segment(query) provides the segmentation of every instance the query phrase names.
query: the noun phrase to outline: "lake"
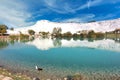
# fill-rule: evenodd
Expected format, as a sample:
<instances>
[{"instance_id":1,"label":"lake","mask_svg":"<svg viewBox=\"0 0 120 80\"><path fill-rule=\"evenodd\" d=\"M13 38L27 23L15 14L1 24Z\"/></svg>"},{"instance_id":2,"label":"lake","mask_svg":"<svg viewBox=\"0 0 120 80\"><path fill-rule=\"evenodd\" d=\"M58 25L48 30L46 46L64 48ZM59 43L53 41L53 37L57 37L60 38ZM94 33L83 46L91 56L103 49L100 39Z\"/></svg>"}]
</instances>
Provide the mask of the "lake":
<instances>
[{"instance_id":1,"label":"lake","mask_svg":"<svg viewBox=\"0 0 120 80\"><path fill-rule=\"evenodd\" d=\"M23 74L27 74L32 76L39 77L43 79L51 79L55 80L66 77L70 78L72 76L77 75L81 75L84 77L83 80L95 80L99 79L103 80L104 78L107 80L113 80L117 78L119 80L120 78L120 42L116 42L116 41L111 39L95 40L90 41L86 39L84 40L76 40L70 39L72 40L58 39L53 39L49 38L45 39L39 38L37 38L32 41L24 42L24 43L17 41L13 43L10 43L8 40L8 45L0 49L0 65L2 65L6 68L10 69L10 70L18 72L22 72ZM35 67L36 65L44 69L42 70L44 71L39 72L35 70Z\"/></svg>"}]
</instances>

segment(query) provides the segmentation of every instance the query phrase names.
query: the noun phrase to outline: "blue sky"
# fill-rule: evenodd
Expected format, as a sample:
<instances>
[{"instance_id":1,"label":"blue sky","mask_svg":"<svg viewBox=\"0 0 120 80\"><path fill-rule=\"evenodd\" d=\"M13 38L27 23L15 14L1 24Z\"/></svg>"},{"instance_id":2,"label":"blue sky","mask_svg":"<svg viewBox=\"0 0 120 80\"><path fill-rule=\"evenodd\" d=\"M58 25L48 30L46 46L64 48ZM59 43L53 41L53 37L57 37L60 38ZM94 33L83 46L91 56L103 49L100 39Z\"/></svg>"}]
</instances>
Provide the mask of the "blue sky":
<instances>
[{"instance_id":1,"label":"blue sky","mask_svg":"<svg viewBox=\"0 0 120 80\"><path fill-rule=\"evenodd\" d=\"M42 20L47 20L57 22L87 22L93 20L99 21L103 20L107 20L120 18L120 0L0 0L0 22L1 24L5 24L11 27L23 27L32 25L36 23L37 21Z\"/></svg>"}]
</instances>

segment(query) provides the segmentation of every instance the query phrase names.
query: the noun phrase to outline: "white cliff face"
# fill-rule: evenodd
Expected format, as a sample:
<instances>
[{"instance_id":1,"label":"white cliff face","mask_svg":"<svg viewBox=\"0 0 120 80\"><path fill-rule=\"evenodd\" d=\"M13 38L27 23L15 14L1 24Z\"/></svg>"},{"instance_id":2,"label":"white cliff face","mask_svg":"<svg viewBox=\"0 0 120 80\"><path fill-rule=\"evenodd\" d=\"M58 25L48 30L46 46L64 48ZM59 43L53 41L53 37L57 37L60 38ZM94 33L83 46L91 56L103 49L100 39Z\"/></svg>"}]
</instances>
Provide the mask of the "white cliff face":
<instances>
[{"instance_id":1,"label":"white cliff face","mask_svg":"<svg viewBox=\"0 0 120 80\"><path fill-rule=\"evenodd\" d=\"M52 48L61 47L84 47L88 48L101 49L105 50L114 51L120 52L120 43L117 43L113 40L108 39L100 40L95 40L92 42L90 42L87 40L80 41L80 40L75 41L72 39L68 41L69 40L65 40L63 39L58 41L50 39L42 39L39 38L35 39L35 40L31 42L27 42L26 44L35 46L37 48L41 50L48 50Z\"/></svg>"},{"instance_id":2,"label":"white cliff face","mask_svg":"<svg viewBox=\"0 0 120 80\"><path fill-rule=\"evenodd\" d=\"M110 20L97 22L87 23L62 23L52 22L45 20L38 21L35 25L29 27L25 27L19 28L14 29L14 31L9 31L8 29L8 33L11 34L16 34L20 32L25 33L23 34L28 34L28 30L31 29L35 31L36 33L40 33L38 32L43 31L52 33L53 28L56 27L60 27L62 29L62 33L64 33L70 31L72 33L74 33L78 31L85 30L94 30L96 32L101 32L112 31L116 29L116 28L120 28L120 19L116 19L114 20Z\"/></svg>"}]
</instances>

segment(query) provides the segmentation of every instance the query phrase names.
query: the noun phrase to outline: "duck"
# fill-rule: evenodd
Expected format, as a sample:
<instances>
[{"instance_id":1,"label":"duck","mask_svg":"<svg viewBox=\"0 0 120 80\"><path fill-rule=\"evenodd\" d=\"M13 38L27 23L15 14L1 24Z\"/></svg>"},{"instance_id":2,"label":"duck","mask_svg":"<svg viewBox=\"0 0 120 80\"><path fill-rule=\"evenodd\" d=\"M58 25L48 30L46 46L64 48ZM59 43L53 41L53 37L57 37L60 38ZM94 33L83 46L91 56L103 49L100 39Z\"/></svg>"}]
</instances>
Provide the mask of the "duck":
<instances>
[{"instance_id":1,"label":"duck","mask_svg":"<svg viewBox=\"0 0 120 80\"><path fill-rule=\"evenodd\" d=\"M33 80L40 80L40 79L36 77L37 78L33 78Z\"/></svg>"},{"instance_id":2,"label":"duck","mask_svg":"<svg viewBox=\"0 0 120 80\"><path fill-rule=\"evenodd\" d=\"M39 71L42 71L43 69L37 66L35 66L35 69Z\"/></svg>"}]
</instances>

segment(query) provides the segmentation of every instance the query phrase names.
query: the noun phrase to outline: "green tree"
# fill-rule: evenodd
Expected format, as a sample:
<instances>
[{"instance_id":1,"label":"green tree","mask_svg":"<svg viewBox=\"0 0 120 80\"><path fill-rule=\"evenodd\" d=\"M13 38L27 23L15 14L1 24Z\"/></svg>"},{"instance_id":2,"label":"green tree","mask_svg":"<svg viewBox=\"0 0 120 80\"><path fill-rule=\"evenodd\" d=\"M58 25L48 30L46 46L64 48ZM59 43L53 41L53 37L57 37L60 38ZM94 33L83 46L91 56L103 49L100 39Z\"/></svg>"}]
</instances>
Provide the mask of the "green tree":
<instances>
[{"instance_id":1,"label":"green tree","mask_svg":"<svg viewBox=\"0 0 120 80\"><path fill-rule=\"evenodd\" d=\"M67 32L62 35L65 37L72 37L72 33L71 32Z\"/></svg>"},{"instance_id":2,"label":"green tree","mask_svg":"<svg viewBox=\"0 0 120 80\"><path fill-rule=\"evenodd\" d=\"M97 32L96 34L95 32L96 38L101 38L102 40L105 36L106 38L106 34L105 34L101 32Z\"/></svg>"},{"instance_id":3,"label":"green tree","mask_svg":"<svg viewBox=\"0 0 120 80\"><path fill-rule=\"evenodd\" d=\"M0 25L0 34L2 35L6 33L7 33L7 31L8 27L5 25Z\"/></svg>"},{"instance_id":4,"label":"green tree","mask_svg":"<svg viewBox=\"0 0 120 80\"><path fill-rule=\"evenodd\" d=\"M61 28L58 28L57 32L59 33L57 34L61 34L62 30Z\"/></svg>"},{"instance_id":5,"label":"green tree","mask_svg":"<svg viewBox=\"0 0 120 80\"><path fill-rule=\"evenodd\" d=\"M120 33L120 29L118 29L120 28L116 29L113 31L115 34L117 39L118 36L116 36Z\"/></svg>"},{"instance_id":6,"label":"green tree","mask_svg":"<svg viewBox=\"0 0 120 80\"><path fill-rule=\"evenodd\" d=\"M58 27L56 28L57 27L53 28L52 34L54 35L61 34L62 30L62 29Z\"/></svg>"},{"instance_id":7,"label":"green tree","mask_svg":"<svg viewBox=\"0 0 120 80\"><path fill-rule=\"evenodd\" d=\"M95 36L95 32L92 30L91 29L88 33L87 37L90 38L94 38Z\"/></svg>"},{"instance_id":8,"label":"green tree","mask_svg":"<svg viewBox=\"0 0 120 80\"><path fill-rule=\"evenodd\" d=\"M53 34L57 34L57 28L55 28L57 27L53 28L52 34L55 35Z\"/></svg>"},{"instance_id":9,"label":"green tree","mask_svg":"<svg viewBox=\"0 0 120 80\"><path fill-rule=\"evenodd\" d=\"M28 30L28 32L30 35L34 35L35 33L35 31L33 30Z\"/></svg>"},{"instance_id":10,"label":"green tree","mask_svg":"<svg viewBox=\"0 0 120 80\"><path fill-rule=\"evenodd\" d=\"M57 27L53 28L52 35L53 39L54 37L61 38L62 36L61 34L62 30L60 27L55 28Z\"/></svg>"},{"instance_id":11,"label":"green tree","mask_svg":"<svg viewBox=\"0 0 120 80\"><path fill-rule=\"evenodd\" d=\"M11 31L15 31L14 30L13 26L12 28L10 28Z\"/></svg>"}]
</instances>

